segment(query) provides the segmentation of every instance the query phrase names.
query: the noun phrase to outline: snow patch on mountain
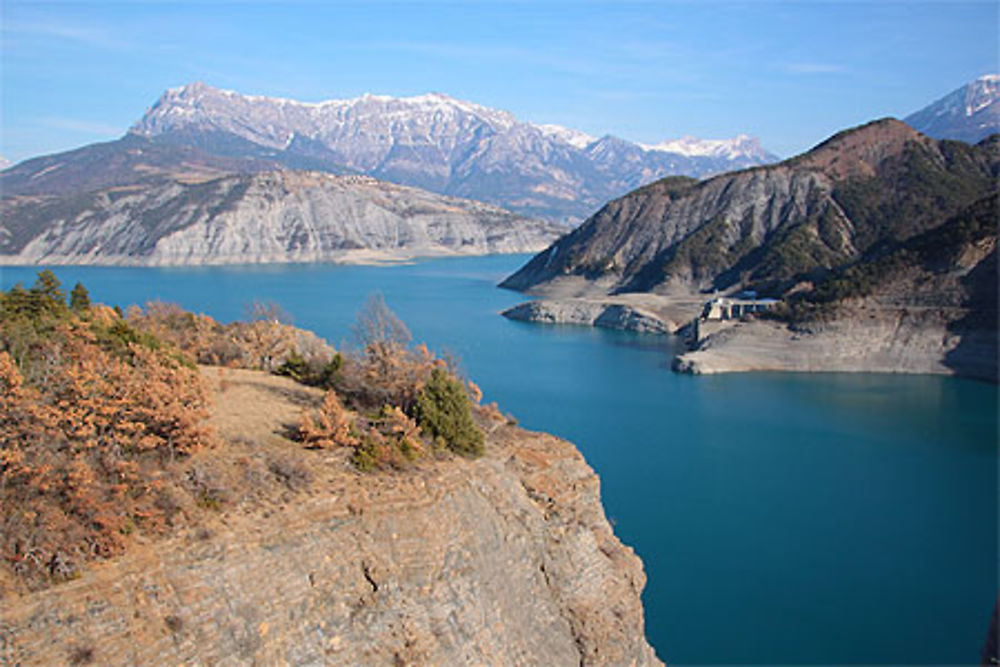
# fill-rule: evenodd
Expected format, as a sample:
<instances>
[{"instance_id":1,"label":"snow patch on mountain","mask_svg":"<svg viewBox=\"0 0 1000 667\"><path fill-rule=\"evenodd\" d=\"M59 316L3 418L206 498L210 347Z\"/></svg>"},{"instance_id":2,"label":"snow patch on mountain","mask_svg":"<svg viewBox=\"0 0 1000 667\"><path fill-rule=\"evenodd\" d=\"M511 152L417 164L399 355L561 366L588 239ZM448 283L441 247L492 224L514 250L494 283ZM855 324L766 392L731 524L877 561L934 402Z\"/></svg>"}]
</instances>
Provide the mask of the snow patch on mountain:
<instances>
[{"instance_id":1,"label":"snow patch on mountain","mask_svg":"<svg viewBox=\"0 0 1000 667\"><path fill-rule=\"evenodd\" d=\"M399 98L368 94L349 99L303 102L219 90L200 82L168 90L129 131L133 134L229 156L273 159L293 168L319 169L339 173L358 172L391 181L496 204L528 216L566 222L578 221L609 199L664 176L680 174L701 177L776 160L754 140L744 136L723 140L701 140L688 137L648 148L612 136L598 139L584 132L554 124L537 124L520 121L512 113L436 93Z\"/></svg>"},{"instance_id":2,"label":"snow patch on mountain","mask_svg":"<svg viewBox=\"0 0 1000 667\"><path fill-rule=\"evenodd\" d=\"M921 132L940 139L954 139L974 143L992 134L1000 131L1000 74L986 74L943 97L925 108L905 118L905 122Z\"/></svg>"},{"instance_id":3,"label":"snow patch on mountain","mask_svg":"<svg viewBox=\"0 0 1000 667\"><path fill-rule=\"evenodd\" d=\"M536 126L545 136L582 150L597 140L595 137L580 131L554 124L541 124Z\"/></svg>"},{"instance_id":4,"label":"snow patch on mountain","mask_svg":"<svg viewBox=\"0 0 1000 667\"><path fill-rule=\"evenodd\" d=\"M654 145L639 144L647 151L657 151L677 154L689 157L715 157L733 159L740 157L758 157L763 156L765 152L760 145L759 141L744 134L728 139L701 139L686 135L678 139L667 140Z\"/></svg>"}]
</instances>

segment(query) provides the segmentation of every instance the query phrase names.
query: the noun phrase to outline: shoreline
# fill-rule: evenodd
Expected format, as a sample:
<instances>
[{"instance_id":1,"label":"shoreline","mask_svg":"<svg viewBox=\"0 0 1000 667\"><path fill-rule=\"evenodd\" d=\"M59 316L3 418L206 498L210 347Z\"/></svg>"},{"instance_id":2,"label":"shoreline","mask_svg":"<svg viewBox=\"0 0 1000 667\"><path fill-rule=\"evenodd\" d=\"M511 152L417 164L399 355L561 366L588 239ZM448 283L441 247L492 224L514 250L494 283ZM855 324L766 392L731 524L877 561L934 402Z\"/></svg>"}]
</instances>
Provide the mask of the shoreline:
<instances>
[{"instance_id":1,"label":"shoreline","mask_svg":"<svg viewBox=\"0 0 1000 667\"><path fill-rule=\"evenodd\" d=\"M566 281L560 285L544 290L525 294L537 298L522 302L499 313L509 319L534 323L585 326L652 334L677 335L701 311L705 299L704 295L689 294L677 295L663 295L647 293L608 294L599 290L592 290L573 281Z\"/></svg>"},{"instance_id":2,"label":"shoreline","mask_svg":"<svg viewBox=\"0 0 1000 667\"><path fill-rule=\"evenodd\" d=\"M778 320L751 317L738 320L697 320L708 296L703 294L661 295L647 293L610 295L569 280L534 294L540 298L521 303L500 313L506 318L534 323L585 326L683 337L688 349L675 355L670 363L674 372L695 375L747 372L812 372L926 374L966 377L997 383L997 332L959 326L960 317L973 313L966 309L895 307L859 304L841 310L834 319L797 326Z\"/></svg>"},{"instance_id":3,"label":"shoreline","mask_svg":"<svg viewBox=\"0 0 1000 667\"><path fill-rule=\"evenodd\" d=\"M813 330L795 329L782 322L758 319L735 322L728 326L717 328L692 344L689 350L673 357L672 368L675 372L697 375L744 372L807 372L926 374L965 377L997 383L996 364L996 334L985 330L956 331L935 311L924 312L901 309L877 315L866 309L860 309L849 316L815 325Z\"/></svg>"},{"instance_id":4,"label":"shoreline","mask_svg":"<svg viewBox=\"0 0 1000 667\"><path fill-rule=\"evenodd\" d=\"M354 266L392 266L413 263L420 260L449 258L531 254L535 249L519 249L515 251L481 252L465 252L447 249L422 250L411 252L400 252L359 249L304 256L297 256L284 254L249 257L242 255L230 255L208 259L166 258L102 257L58 256L35 258L24 258L14 255L0 255L0 267L102 266L146 268L167 267L190 267L289 264L328 264Z\"/></svg>"}]
</instances>

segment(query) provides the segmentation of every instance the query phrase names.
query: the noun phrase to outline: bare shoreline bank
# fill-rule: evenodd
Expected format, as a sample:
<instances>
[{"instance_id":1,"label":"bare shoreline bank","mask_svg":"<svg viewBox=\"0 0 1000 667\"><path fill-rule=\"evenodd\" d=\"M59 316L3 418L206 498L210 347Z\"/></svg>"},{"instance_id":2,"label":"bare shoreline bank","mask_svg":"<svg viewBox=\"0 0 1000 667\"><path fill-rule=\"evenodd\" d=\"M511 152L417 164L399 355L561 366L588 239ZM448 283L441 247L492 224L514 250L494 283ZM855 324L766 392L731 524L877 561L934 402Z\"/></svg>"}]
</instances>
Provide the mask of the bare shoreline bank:
<instances>
[{"instance_id":1,"label":"bare shoreline bank","mask_svg":"<svg viewBox=\"0 0 1000 667\"><path fill-rule=\"evenodd\" d=\"M673 357L672 370L695 375L760 371L795 372L892 373L953 375L997 382L997 336L994 330L958 327L957 321L972 311L953 309L859 306L841 311L834 320L795 326L777 320L753 318L695 323L707 295L599 294L582 295L570 285L563 285L561 289L544 291L545 298L524 302L501 313L507 318L535 323L591 326L644 333L679 335L687 339L689 350Z\"/></svg>"}]
</instances>

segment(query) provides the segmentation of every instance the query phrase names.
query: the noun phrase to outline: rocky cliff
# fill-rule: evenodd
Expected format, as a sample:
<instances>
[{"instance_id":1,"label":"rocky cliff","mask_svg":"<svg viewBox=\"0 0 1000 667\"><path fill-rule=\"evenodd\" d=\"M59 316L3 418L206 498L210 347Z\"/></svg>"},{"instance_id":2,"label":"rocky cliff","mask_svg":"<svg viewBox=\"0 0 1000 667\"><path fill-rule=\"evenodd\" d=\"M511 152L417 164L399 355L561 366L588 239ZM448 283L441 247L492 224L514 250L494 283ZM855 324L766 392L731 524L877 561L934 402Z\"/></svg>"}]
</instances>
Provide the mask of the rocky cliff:
<instances>
[{"instance_id":1,"label":"rocky cliff","mask_svg":"<svg viewBox=\"0 0 1000 667\"><path fill-rule=\"evenodd\" d=\"M6 595L0 608L0 660L6 664L245 664L660 664L644 638L640 594L645 581L639 558L616 539L601 509L598 479L570 443L494 420L483 459L429 462L405 473L360 474L347 461L345 452L301 449L279 435L305 405L319 401L318 393L288 380L249 371L204 370L216 396L215 423L228 445L204 453L194 463L257 476L257 490L199 527L131 549L123 556L87 567L81 577L40 592ZM277 493L267 493L270 470L286 471L281 479L300 481Z\"/></svg>"},{"instance_id":2,"label":"rocky cliff","mask_svg":"<svg viewBox=\"0 0 1000 667\"><path fill-rule=\"evenodd\" d=\"M156 180L60 194L32 194L7 197L0 202L0 264L68 263L148 265L277 262L391 260L417 256L527 252L543 247L563 230L549 223L529 220L495 207L357 176L338 177L327 173L276 171L221 175L201 166L171 177L158 171ZM122 173L135 173L134 164Z\"/></svg>"}]
</instances>

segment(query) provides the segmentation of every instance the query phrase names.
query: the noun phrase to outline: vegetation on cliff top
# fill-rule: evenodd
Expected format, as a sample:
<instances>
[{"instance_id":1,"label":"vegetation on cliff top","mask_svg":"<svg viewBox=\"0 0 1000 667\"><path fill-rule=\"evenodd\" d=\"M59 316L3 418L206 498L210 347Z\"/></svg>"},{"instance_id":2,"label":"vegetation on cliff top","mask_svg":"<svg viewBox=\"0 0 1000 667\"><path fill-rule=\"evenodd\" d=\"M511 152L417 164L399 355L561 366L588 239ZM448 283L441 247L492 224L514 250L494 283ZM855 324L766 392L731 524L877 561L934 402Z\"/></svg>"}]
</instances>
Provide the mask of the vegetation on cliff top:
<instances>
[{"instance_id":1,"label":"vegetation on cliff top","mask_svg":"<svg viewBox=\"0 0 1000 667\"><path fill-rule=\"evenodd\" d=\"M352 460L362 469L401 468L430 453L448 451L466 456L482 455L483 433L472 417L470 394L477 403L482 395L472 382L465 387L445 361L435 357L424 344L409 348L410 335L404 324L387 307L381 295L373 295L359 312L354 330L358 349L337 356L334 361L308 378L317 380L328 391L321 406L304 412L298 436L308 447L353 447ZM352 412L344 407L343 400L356 409Z\"/></svg>"},{"instance_id":2,"label":"vegetation on cliff top","mask_svg":"<svg viewBox=\"0 0 1000 667\"><path fill-rule=\"evenodd\" d=\"M207 389L195 363L267 371L326 389L321 404L304 409L294 435L307 449L347 448L347 459L362 470L409 468L416 460L455 453L473 457L483 453L483 433L475 417L497 418L496 407L474 407L482 395L472 383L463 383L444 360L436 358L425 346L409 347L409 333L380 297L373 297L359 314L356 349L338 352L314 335L291 326L277 306L256 304L249 309L249 321L224 324L161 302L122 310L92 303L85 287L76 284L69 297L51 271L42 271L33 287L14 286L0 297L0 560L20 580L34 587L75 577L85 561L119 554L134 533L153 535L164 533L202 511L216 509L244 491L219 482L223 474L199 464L199 452L226 447L207 422L210 408ZM270 462L267 469L292 490L310 474L285 459ZM253 476L229 482L237 486L258 483Z\"/></svg>"}]
</instances>

